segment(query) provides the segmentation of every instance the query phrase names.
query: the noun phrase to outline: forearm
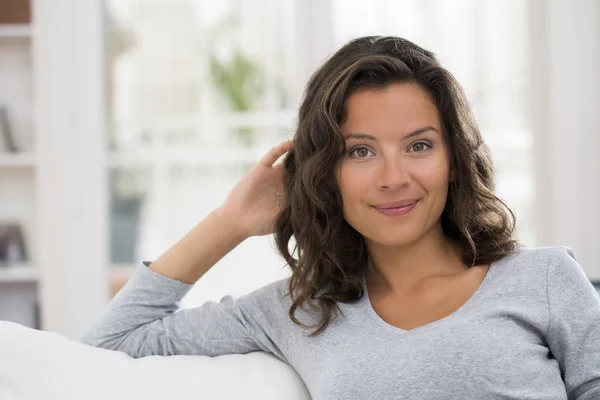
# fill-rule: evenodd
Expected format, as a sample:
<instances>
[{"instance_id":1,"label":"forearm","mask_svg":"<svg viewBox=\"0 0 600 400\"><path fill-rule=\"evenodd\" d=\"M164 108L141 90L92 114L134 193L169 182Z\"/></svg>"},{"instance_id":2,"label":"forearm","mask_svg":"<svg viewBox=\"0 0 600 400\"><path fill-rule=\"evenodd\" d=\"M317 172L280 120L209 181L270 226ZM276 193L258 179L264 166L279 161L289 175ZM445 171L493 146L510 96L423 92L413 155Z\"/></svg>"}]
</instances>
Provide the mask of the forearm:
<instances>
[{"instance_id":1,"label":"forearm","mask_svg":"<svg viewBox=\"0 0 600 400\"><path fill-rule=\"evenodd\" d=\"M247 237L236 225L234 220L225 215L222 209L216 209L173 246L151 264L149 268L162 275L188 284L193 284L205 274L209 269Z\"/></svg>"}]
</instances>

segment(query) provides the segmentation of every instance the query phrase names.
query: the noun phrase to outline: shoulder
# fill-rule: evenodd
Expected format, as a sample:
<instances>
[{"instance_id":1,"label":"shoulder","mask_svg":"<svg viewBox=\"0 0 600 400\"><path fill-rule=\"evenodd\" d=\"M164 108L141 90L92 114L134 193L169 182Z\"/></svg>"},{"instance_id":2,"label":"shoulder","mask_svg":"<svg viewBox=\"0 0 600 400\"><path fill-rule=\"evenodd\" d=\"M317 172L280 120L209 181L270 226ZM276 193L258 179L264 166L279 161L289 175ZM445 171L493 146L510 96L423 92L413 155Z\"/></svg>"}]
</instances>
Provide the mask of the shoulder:
<instances>
[{"instance_id":1,"label":"shoulder","mask_svg":"<svg viewBox=\"0 0 600 400\"><path fill-rule=\"evenodd\" d=\"M578 263L574 252L571 248L564 246L548 246L544 247L520 246L515 251L515 252L496 261L496 273L504 275L506 279L515 279L521 282L522 284L527 283L532 285L536 282L545 286L549 280L559 280L563 277L571 276L579 279L586 276Z\"/></svg>"},{"instance_id":2,"label":"shoulder","mask_svg":"<svg viewBox=\"0 0 600 400\"><path fill-rule=\"evenodd\" d=\"M545 247L519 246L513 254L507 256L496 262L528 269L547 269L551 266L562 265L572 266L577 264L575 253L571 248L564 246L547 246Z\"/></svg>"},{"instance_id":3,"label":"shoulder","mask_svg":"<svg viewBox=\"0 0 600 400\"><path fill-rule=\"evenodd\" d=\"M287 295L290 277L281 279L280 279L267 284L239 297L237 301L240 306L255 309L259 309L271 313L278 311L287 312L291 303L290 297Z\"/></svg>"},{"instance_id":4,"label":"shoulder","mask_svg":"<svg viewBox=\"0 0 600 400\"><path fill-rule=\"evenodd\" d=\"M575 253L570 247L564 246L530 247L521 246L512 254L497 262L502 265L501 269L530 282L537 281L542 282L547 286L559 286L570 285L574 286L587 285L591 285L583 269L579 264Z\"/></svg>"}]
</instances>

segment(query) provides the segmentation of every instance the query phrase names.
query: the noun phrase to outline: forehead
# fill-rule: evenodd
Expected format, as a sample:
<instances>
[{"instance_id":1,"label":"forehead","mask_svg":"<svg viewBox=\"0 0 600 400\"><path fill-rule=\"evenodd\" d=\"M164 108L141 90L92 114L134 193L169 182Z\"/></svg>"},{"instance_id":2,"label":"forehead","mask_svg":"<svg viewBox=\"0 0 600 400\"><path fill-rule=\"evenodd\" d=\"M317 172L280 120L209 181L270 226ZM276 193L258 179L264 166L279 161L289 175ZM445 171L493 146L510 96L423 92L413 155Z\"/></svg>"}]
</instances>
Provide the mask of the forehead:
<instances>
[{"instance_id":1,"label":"forehead","mask_svg":"<svg viewBox=\"0 0 600 400\"><path fill-rule=\"evenodd\" d=\"M383 88L359 90L348 97L346 101L346 118L342 128L343 132L385 129L392 126L400 130L414 130L426 125L432 125L441 132L441 124L438 110L425 90L415 83L396 83Z\"/></svg>"}]
</instances>

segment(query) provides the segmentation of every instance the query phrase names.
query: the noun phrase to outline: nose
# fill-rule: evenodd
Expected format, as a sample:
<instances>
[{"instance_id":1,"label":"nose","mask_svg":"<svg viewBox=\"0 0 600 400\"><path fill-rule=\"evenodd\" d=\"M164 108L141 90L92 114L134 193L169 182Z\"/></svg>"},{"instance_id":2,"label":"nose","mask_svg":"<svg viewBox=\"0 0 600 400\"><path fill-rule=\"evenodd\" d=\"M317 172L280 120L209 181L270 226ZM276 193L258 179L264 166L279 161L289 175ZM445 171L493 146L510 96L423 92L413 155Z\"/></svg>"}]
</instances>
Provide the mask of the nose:
<instances>
[{"instance_id":1,"label":"nose","mask_svg":"<svg viewBox=\"0 0 600 400\"><path fill-rule=\"evenodd\" d=\"M378 185L380 189L385 190L395 191L403 187L407 187L411 180L411 177L407 166L401 156L397 154L394 154L383 158L379 167L378 180Z\"/></svg>"}]
</instances>

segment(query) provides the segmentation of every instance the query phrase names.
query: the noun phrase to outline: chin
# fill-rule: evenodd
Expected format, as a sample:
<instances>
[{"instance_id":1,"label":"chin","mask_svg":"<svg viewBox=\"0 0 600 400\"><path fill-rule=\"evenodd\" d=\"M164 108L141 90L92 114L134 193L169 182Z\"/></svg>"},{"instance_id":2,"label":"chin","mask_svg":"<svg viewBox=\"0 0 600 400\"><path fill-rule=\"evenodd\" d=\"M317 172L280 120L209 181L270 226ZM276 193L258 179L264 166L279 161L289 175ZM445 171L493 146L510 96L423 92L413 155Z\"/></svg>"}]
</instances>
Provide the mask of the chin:
<instances>
[{"instance_id":1,"label":"chin","mask_svg":"<svg viewBox=\"0 0 600 400\"><path fill-rule=\"evenodd\" d=\"M368 232L366 235L359 231L367 241L381 246L390 247L401 247L413 243L419 239L421 236L414 232L407 232L405 228L402 232L395 232L391 231L383 232L381 230L377 232Z\"/></svg>"},{"instance_id":2,"label":"chin","mask_svg":"<svg viewBox=\"0 0 600 400\"><path fill-rule=\"evenodd\" d=\"M415 240L413 239L405 239L405 240L397 238L377 238L373 239L369 239L369 241L380 246L387 247L402 247L415 242Z\"/></svg>"}]
</instances>

